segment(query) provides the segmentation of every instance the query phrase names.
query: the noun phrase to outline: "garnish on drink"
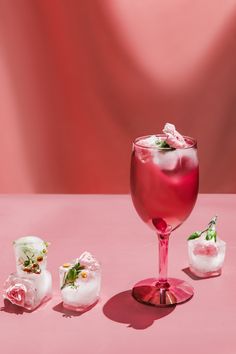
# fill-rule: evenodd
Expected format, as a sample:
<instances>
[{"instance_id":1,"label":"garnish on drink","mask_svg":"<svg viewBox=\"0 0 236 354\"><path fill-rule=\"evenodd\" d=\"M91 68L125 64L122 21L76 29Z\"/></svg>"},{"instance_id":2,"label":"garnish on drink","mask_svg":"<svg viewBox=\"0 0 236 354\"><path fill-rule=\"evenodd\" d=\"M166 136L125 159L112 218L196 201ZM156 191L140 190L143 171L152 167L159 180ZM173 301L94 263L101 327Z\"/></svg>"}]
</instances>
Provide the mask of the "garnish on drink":
<instances>
[{"instance_id":1,"label":"garnish on drink","mask_svg":"<svg viewBox=\"0 0 236 354\"><path fill-rule=\"evenodd\" d=\"M185 138L176 130L175 125L174 125L170 123L166 123L163 129L163 134L158 136L156 135L152 135L143 139L140 139L139 143L141 144L142 142L143 146L155 146L159 148L160 149L169 149L173 150L174 149L185 148L189 145ZM191 141L190 144L191 146Z\"/></svg>"},{"instance_id":2,"label":"garnish on drink","mask_svg":"<svg viewBox=\"0 0 236 354\"><path fill-rule=\"evenodd\" d=\"M171 147L172 148L184 148L188 146L188 145L186 141L182 135L177 131L174 125L170 123L166 123L164 127L163 132L166 136L165 143Z\"/></svg>"}]
</instances>

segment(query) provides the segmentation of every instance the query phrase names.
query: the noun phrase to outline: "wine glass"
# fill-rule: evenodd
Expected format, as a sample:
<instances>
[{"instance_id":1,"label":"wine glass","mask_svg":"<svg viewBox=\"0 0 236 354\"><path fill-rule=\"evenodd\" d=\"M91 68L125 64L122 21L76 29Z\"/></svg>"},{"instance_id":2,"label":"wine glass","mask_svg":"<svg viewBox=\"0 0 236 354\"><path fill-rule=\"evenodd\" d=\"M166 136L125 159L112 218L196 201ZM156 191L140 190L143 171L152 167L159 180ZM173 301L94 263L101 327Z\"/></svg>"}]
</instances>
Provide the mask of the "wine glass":
<instances>
[{"instance_id":1,"label":"wine glass","mask_svg":"<svg viewBox=\"0 0 236 354\"><path fill-rule=\"evenodd\" d=\"M191 212L197 199L199 179L199 173L196 140L190 137L184 136L187 147L174 149L172 148L159 148L158 145L149 145L145 142L152 136L139 137L134 141L131 160L131 174L130 178L131 186L131 194L134 206L138 214L144 222L148 224L157 233L159 244L159 278L149 278L136 283L132 291L133 297L138 301L146 304L163 307L185 302L193 296L193 288L183 280L172 278L167 278L168 250L168 243L171 232L181 225ZM166 139L164 134L155 135L156 139Z\"/></svg>"}]
</instances>

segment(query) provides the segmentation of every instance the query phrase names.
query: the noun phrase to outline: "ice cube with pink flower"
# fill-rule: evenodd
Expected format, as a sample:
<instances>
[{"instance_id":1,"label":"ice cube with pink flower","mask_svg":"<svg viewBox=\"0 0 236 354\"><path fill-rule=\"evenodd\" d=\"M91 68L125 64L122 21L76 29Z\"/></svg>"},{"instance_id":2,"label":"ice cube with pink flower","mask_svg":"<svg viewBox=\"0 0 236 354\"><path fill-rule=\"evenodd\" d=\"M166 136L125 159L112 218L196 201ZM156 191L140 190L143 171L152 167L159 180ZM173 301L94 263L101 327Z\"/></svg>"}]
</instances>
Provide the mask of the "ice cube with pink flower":
<instances>
[{"instance_id":1,"label":"ice cube with pink flower","mask_svg":"<svg viewBox=\"0 0 236 354\"><path fill-rule=\"evenodd\" d=\"M51 298L52 288L52 278L50 272L46 269L47 253L48 243L43 241L42 239L36 236L24 236L13 242L14 249L16 260L16 272L9 275L4 284L3 298L8 300L13 304L27 309L28 310L33 310L43 303Z\"/></svg>"},{"instance_id":2,"label":"ice cube with pink flower","mask_svg":"<svg viewBox=\"0 0 236 354\"><path fill-rule=\"evenodd\" d=\"M226 243L222 239L217 238L216 242L214 239L210 240L206 240L205 235L206 234L202 234L202 236L196 239L188 241L188 247L189 263L190 269L196 276L201 277L205 277L216 276L221 274L225 256Z\"/></svg>"},{"instance_id":3,"label":"ice cube with pink flower","mask_svg":"<svg viewBox=\"0 0 236 354\"><path fill-rule=\"evenodd\" d=\"M71 262L65 263L59 267L60 284L62 301L65 308L74 311L82 311L87 309L98 301L100 292L101 284L101 268L100 264L94 256L89 252L85 251L85 252L81 254L79 258L77 258Z\"/></svg>"}]
</instances>

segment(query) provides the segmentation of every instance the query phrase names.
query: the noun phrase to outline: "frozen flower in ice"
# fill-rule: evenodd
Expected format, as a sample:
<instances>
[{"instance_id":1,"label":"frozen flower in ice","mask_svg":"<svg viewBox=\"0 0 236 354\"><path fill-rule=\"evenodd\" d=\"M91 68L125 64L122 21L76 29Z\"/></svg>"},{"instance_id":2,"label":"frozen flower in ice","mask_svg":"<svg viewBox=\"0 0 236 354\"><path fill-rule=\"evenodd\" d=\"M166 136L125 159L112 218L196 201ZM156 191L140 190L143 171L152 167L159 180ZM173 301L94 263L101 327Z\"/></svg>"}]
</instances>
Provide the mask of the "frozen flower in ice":
<instances>
[{"instance_id":1,"label":"frozen flower in ice","mask_svg":"<svg viewBox=\"0 0 236 354\"><path fill-rule=\"evenodd\" d=\"M195 256L199 255L206 256L211 256L213 257L218 255L218 250L217 246L211 243L210 245L209 242L202 240L200 241L202 242L197 243L193 250L193 252Z\"/></svg>"},{"instance_id":2,"label":"frozen flower in ice","mask_svg":"<svg viewBox=\"0 0 236 354\"><path fill-rule=\"evenodd\" d=\"M36 299L36 290L35 288L32 280L27 279L19 277L14 274L10 274L6 281L5 280L3 297L8 300L12 303L18 306L24 307L28 309L30 309L35 305Z\"/></svg>"},{"instance_id":3,"label":"frozen flower in ice","mask_svg":"<svg viewBox=\"0 0 236 354\"><path fill-rule=\"evenodd\" d=\"M19 270L21 275L24 276L23 272L28 273L40 274L42 270L46 270L47 251L48 243L44 241L40 238L35 236L25 236L18 239L13 242L15 253L17 266L17 270Z\"/></svg>"},{"instance_id":4,"label":"frozen flower in ice","mask_svg":"<svg viewBox=\"0 0 236 354\"><path fill-rule=\"evenodd\" d=\"M91 279L94 275L92 271L88 270L86 270L84 269L79 275L79 279L83 281L87 281L91 280Z\"/></svg>"},{"instance_id":5,"label":"frozen flower in ice","mask_svg":"<svg viewBox=\"0 0 236 354\"><path fill-rule=\"evenodd\" d=\"M81 311L93 304L98 300L101 286L101 278L100 265L93 255L86 251L82 255L71 262L62 264L59 269L61 292L64 307L70 310Z\"/></svg>"},{"instance_id":6,"label":"frozen flower in ice","mask_svg":"<svg viewBox=\"0 0 236 354\"><path fill-rule=\"evenodd\" d=\"M6 298L11 302L16 305L24 307L25 302L26 288L23 284L13 284L15 285L11 285L7 290L6 288Z\"/></svg>"},{"instance_id":7,"label":"frozen flower in ice","mask_svg":"<svg viewBox=\"0 0 236 354\"><path fill-rule=\"evenodd\" d=\"M217 235L216 227L216 223L217 217L213 217L208 224L207 228L201 231L196 231L188 237L188 246L189 260L190 270L196 275L200 277L206 277L220 275L224 260L225 256L225 252L226 246L225 242L219 239Z\"/></svg>"},{"instance_id":8,"label":"frozen flower in ice","mask_svg":"<svg viewBox=\"0 0 236 354\"><path fill-rule=\"evenodd\" d=\"M164 127L163 131L166 136L165 142L171 147L174 148L183 148L187 147L187 144L183 136L176 130L174 125L169 123L166 123Z\"/></svg>"},{"instance_id":9,"label":"frozen flower in ice","mask_svg":"<svg viewBox=\"0 0 236 354\"><path fill-rule=\"evenodd\" d=\"M94 256L90 253L86 251L79 257L79 261L81 265L85 267L85 268L90 270L95 271L100 269L100 265L99 263Z\"/></svg>"}]
</instances>

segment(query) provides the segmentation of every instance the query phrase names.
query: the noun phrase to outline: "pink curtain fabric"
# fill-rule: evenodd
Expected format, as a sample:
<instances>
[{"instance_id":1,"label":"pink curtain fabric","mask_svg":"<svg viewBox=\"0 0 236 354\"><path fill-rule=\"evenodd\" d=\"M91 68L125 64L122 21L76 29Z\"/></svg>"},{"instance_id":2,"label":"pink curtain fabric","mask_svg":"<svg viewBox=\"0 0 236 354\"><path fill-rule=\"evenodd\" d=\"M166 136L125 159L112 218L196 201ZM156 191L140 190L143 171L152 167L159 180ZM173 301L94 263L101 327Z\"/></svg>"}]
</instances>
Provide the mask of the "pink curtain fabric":
<instances>
[{"instance_id":1,"label":"pink curtain fabric","mask_svg":"<svg viewBox=\"0 0 236 354\"><path fill-rule=\"evenodd\" d=\"M236 2L228 0L85 0L0 0L0 165L0 193L126 193L129 189L129 169L131 142L136 136L160 132L166 121L174 123L181 133L198 138L201 174L201 192L236 192L236 169L235 165L236 135Z\"/></svg>"}]
</instances>

